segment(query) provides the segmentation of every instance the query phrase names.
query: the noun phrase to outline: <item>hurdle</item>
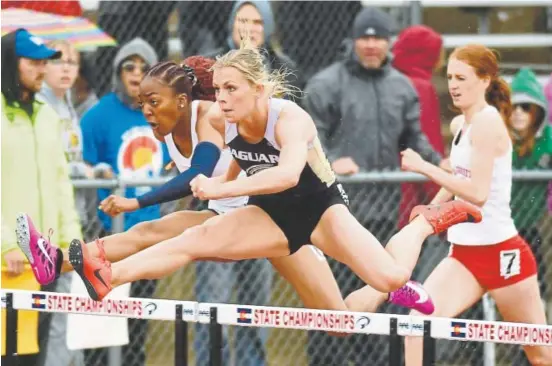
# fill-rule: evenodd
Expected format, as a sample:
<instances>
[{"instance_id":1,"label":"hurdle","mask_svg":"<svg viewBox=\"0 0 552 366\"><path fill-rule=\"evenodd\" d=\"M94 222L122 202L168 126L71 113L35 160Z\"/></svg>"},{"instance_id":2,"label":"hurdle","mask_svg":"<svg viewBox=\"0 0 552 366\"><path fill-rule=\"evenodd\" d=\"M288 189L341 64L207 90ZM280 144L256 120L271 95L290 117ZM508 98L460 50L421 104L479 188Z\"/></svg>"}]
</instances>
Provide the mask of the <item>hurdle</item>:
<instances>
[{"instance_id":1,"label":"hurdle","mask_svg":"<svg viewBox=\"0 0 552 366\"><path fill-rule=\"evenodd\" d=\"M423 366L435 365L436 339L530 345L552 346L552 326L504 322L373 313L354 312L299 308L208 303L147 298L109 298L99 302L94 301L84 294L55 293L36 291L12 290L1 289L0 293L2 301L2 308L6 308L6 359L9 365L15 365L17 357L17 319L19 310L83 314L155 320L175 321L175 341L174 362L175 366L188 366L188 323L200 323L209 325L210 366L221 366L223 341L222 326L242 326L324 331L355 334L376 334L389 336L389 365L393 366L402 365L402 338L406 336L423 337Z\"/></svg>"}]
</instances>

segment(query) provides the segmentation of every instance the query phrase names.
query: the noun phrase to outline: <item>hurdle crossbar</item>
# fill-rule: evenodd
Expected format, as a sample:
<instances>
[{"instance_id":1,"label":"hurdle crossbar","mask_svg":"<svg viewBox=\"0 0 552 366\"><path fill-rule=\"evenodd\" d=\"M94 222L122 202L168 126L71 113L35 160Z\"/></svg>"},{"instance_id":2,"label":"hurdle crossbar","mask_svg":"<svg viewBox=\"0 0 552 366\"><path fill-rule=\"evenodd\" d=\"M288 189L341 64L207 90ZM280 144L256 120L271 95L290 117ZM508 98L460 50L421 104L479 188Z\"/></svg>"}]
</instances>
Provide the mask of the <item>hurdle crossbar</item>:
<instances>
[{"instance_id":1,"label":"hurdle crossbar","mask_svg":"<svg viewBox=\"0 0 552 366\"><path fill-rule=\"evenodd\" d=\"M175 321L175 365L187 365L188 322L210 324L210 365L219 366L222 362L222 325L325 331L337 333L376 334L389 336L390 365L399 365L401 361L401 342L403 336L424 337L424 365L433 365L435 360L435 339L442 339L527 345L552 346L552 326L531 324L403 315L283 307L255 306L234 304L201 303L189 301L137 298L109 298L99 302L93 301L85 294L54 293L37 291L13 290L2 289L0 293L2 300L2 307L7 309L6 357L15 357L17 350L17 310L23 310L83 314L157 320Z\"/></svg>"}]
</instances>

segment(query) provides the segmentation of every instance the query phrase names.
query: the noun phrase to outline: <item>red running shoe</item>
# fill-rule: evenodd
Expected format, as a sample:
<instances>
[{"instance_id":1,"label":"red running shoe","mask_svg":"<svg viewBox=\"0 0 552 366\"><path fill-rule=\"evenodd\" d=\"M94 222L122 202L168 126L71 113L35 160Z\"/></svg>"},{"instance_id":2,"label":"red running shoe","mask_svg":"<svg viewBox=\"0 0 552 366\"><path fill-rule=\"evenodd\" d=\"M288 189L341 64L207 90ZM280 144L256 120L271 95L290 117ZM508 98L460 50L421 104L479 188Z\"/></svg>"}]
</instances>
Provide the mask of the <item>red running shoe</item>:
<instances>
[{"instance_id":1,"label":"red running shoe","mask_svg":"<svg viewBox=\"0 0 552 366\"><path fill-rule=\"evenodd\" d=\"M71 243L69 249L69 260L75 270L82 279L91 298L96 301L100 301L112 290L111 281L111 263L106 260L103 244L100 240L96 240L96 244L100 252L99 258L92 257L87 250L86 245L75 239Z\"/></svg>"},{"instance_id":2,"label":"red running shoe","mask_svg":"<svg viewBox=\"0 0 552 366\"><path fill-rule=\"evenodd\" d=\"M460 200L455 200L436 205L422 205L414 207L410 215L409 222L419 215L423 215L434 229L434 233L438 234L445 231L452 226L457 224L466 222L477 223L482 220L482 215L480 211L476 206Z\"/></svg>"}]
</instances>

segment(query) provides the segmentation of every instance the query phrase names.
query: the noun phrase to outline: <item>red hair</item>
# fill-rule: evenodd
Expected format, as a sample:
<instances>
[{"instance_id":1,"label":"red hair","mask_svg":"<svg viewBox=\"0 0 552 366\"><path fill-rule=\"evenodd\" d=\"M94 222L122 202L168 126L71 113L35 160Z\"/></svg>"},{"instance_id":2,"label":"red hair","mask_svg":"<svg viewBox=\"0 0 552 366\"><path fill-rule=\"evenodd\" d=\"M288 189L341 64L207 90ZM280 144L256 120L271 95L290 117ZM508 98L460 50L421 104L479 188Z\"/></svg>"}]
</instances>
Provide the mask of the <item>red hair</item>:
<instances>
[{"instance_id":1,"label":"red hair","mask_svg":"<svg viewBox=\"0 0 552 366\"><path fill-rule=\"evenodd\" d=\"M214 101L216 100L215 91L213 85L213 73L211 69L215 62L215 60L200 56L190 56L184 60L182 64L193 69L198 82L192 89L192 99L196 99Z\"/></svg>"},{"instance_id":2,"label":"red hair","mask_svg":"<svg viewBox=\"0 0 552 366\"><path fill-rule=\"evenodd\" d=\"M475 44L471 44L454 49L450 57L464 62L471 66L475 71L476 75L481 79L486 78L490 78L490 84L486 91L486 101L491 105L497 108L505 122L508 121L511 116L513 109L511 102L510 88L504 79L500 77L499 72L498 59L496 54L488 48L482 45Z\"/></svg>"},{"instance_id":3,"label":"red hair","mask_svg":"<svg viewBox=\"0 0 552 366\"><path fill-rule=\"evenodd\" d=\"M216 61L200 56L192 56L185 59L180 65L172 61L161 62L155 65L147 71L145 77L154 77L162 81L172 88L176 94L184 93L189 96L191 100L202 100L215 101L216 99L213 84L213 76L210 70Z\"/></svg>"}]
</instances>

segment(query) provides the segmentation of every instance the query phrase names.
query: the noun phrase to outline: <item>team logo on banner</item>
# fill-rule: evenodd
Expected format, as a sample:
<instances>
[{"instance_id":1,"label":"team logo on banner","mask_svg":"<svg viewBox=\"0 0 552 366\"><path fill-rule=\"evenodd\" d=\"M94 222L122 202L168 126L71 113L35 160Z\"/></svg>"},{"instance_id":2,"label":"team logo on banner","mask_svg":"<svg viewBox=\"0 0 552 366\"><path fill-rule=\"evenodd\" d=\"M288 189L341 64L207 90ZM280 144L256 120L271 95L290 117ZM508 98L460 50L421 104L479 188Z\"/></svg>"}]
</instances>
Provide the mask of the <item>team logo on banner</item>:
<instances>
[{"instance_id":1,"label":"team logo on banner","mask_svg":"<svg viewBox=\"0 0 552 366\"><path fill-rule=\"evenodd\" d=\"M452 321L451 324L452 329L451 333L451 337L458 338L466 338L466 323L464 322Z\"/></svg>"},{"instance_id":2,"label":"team logo on banner","mask_svg":"<svg viewBox=\"0 0 552 366\"><path fill-rule=\"evenodd\" d=\"M32 308L35 309L46 309L46 295L42 294L32 294L32 300L33 300L32 304Z\"/></svg>"},{"instance_id":3,"label":"team logo on banner","mask_svg":"<svg viewBox=\"0 0 552 366\"><path fill-rule=\"evenodd\" d=\"M252 322L252 309L248 308L237 308L238 317L236 321L240 324L251 324Z\"/></svg>"}]
</instances>

